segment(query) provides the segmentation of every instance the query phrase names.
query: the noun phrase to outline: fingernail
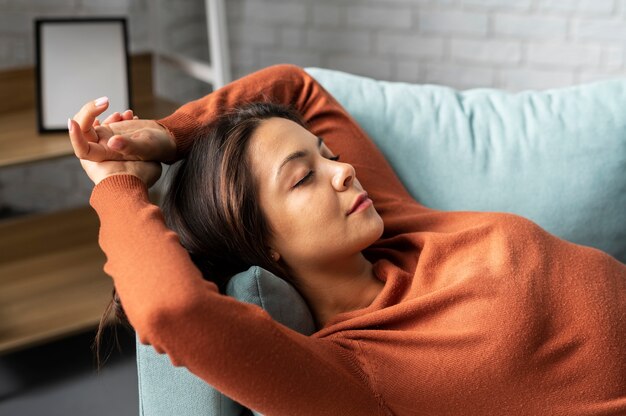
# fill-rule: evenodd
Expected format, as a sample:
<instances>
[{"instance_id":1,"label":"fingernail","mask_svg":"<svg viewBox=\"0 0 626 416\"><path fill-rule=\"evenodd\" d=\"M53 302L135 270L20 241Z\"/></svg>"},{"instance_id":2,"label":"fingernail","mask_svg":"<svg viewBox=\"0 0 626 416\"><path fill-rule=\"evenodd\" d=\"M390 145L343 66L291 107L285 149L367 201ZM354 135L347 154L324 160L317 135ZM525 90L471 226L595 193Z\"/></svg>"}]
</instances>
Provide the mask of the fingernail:
<instances>
[{"instance_id":1,"label":"fingernail","mask_svg":"<svg viewBox=\"0 0 626 416\"><path fill-rule=\"evenodd\" d=\"M108 104L108 97L104 96L95 100L95 106L98 107L105 105L107 102Z\"/></svg>"},{"instance_id":2,"label":"fingernail","mask_svg":"<svg viewBox=\"0 0 626 416\"><path fill-rule=\"evenodd\" d=\"M72 130L72 125L71 120L72 119L68 118L68 131L71 132Z\"/></svg>"}]
</instances>

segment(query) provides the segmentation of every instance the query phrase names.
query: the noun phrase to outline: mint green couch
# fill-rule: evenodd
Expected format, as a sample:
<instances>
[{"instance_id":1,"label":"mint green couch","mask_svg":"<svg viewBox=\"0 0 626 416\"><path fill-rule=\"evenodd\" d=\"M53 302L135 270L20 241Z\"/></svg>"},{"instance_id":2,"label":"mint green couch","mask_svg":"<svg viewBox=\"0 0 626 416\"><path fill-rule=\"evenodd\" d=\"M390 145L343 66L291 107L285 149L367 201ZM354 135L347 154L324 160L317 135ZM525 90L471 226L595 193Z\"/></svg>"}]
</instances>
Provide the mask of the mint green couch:
<instances>
[{"instance_id":1,"label":"mint green couch","mask_svg":"<svg viewBox=\"0 0 626 416\"><path fill-rule=\"evenodd\" d=\"M327 69L306 68L354 117L381 149L411 194L425 206L445 210L505 211L525 216L561 238L601 249L626 263L626 80L611 80L552 90L511 93L490 89L456 90L442 86L384 82ZM138 343L137 356L139 379L140 413L146 416L222 416L247 415L251 411L228 399L184 369L173 367L167 358ZM257 266L233 278L226 293L243 301L257 304L267 310L274 319L302 333L309 334L314 331L312 318L303 301L289 285Z\"/></svg>"}]
</instances>

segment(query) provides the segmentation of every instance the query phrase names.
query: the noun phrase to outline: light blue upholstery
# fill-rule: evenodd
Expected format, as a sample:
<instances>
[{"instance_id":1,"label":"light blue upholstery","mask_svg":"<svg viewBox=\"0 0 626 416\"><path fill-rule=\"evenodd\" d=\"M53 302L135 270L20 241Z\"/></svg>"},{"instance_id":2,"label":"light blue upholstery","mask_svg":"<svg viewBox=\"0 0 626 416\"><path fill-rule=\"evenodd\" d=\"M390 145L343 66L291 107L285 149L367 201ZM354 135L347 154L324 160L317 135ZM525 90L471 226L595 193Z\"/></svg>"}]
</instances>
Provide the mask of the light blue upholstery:
<instances>
[{"instance_id":1,"label":"light blue upholstery","mask_svg":"<svg viewBox=\"0 0 626 416\"><path fill-rule=\"evenodd\" d=\"M553 90L510 93L493 89L474 89L460 92L443 86L384 82L326 69L308 68L308 72L322 84L354 117L376 143L414 198L429 208L446 210L499 211L514 213L529 218L553 234L570 241L602 249L626 263L626 79L603 81Z\"/></svg>"},{"instance_id":2,"label":"light blue upholstery","mask_svg":"<svg viewBox=\"0 0 626 416\"><path fill-rule=\"evenodd\" d=\"M174 367L166 355L157 353L152 347L137 342L137 361L139 381L140 411L141 416L164 416L168 415L185 416L230 416L249 415L250 411L223 395L183 367ZM309 335L316 331L313 318L304 300L290 284L259 267L253 267L232 277L226 288L226 294L242 301L260 306L275 320L298 332ZM260 413L251 412L256 416Z\"/></svg>"},{"instance_id":3,"label":"light blue upholstery","mask_svg":"<svg viewBox=\"0 0 626 416\"><path fill-rule=\"evenodd\" d=\"M411 194L427 207L445 210L505 211L525 216L561 238L602 249L626 263L626 80L603 81L560 89L511 93L490 89L475 89L460 92L443 86L385 82L322 68L306 68L307 72L315 78L350 112L383 152ZM245 414L249 411L222 396L183 368L173 368L166 356L159 356L149 347L138 345L138 358L142 415L229 416ZM308 334L313 332L313 322L305 303L295 290L266 271L255 267L234 277L228 289L229 295L263 307L277 320L294 329Z\"/></svg>"}]
</instances>

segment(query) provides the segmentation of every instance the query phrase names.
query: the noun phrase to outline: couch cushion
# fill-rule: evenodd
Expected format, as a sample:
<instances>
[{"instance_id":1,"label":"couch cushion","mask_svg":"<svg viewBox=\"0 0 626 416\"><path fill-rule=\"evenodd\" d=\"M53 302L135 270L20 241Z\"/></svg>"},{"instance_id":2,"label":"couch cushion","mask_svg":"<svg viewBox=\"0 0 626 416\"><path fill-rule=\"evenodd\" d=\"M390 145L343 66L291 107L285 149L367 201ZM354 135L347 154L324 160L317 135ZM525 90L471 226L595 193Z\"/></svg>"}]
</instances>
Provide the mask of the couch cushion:
<instances>
[{"instance_id":1,"label":"couch cushion","mask_svg":"<svg viewBox=\"0 0 626 416\"><path fill-rule=\"evenodd\" d=\"M307 68L307 72L325 87L352 115L379 147L413 197L425 206L437 209L511 212L532 220L548 231L566 240L604 250L622 262L626 262L626 80L608 80L564 88L513 93L487 88L460 91L444 86L379 81L338 71L318 68Z\"/></svg>"},{"instance_id":2,"label":"couch cushion","mask_svg":"<svg viewBox=\"0 0 626 416\"><path fill-rule=\"evenodd\" d=\"M257 412L250 412L190 372L184 367L174 367L166 355L157 353L151 346L141 344L137 339L137 357L140 397L140 414L147 416L171 415L188 416L210 415L215 416L239 416L249 414L263 416ZM226 294L244 302L261 306L275 320L296 331L308 335L315 332L314 320L304 300L291 285L262 268L255 266L233 276L226 287Z\"/></svg>"}]
</instances>

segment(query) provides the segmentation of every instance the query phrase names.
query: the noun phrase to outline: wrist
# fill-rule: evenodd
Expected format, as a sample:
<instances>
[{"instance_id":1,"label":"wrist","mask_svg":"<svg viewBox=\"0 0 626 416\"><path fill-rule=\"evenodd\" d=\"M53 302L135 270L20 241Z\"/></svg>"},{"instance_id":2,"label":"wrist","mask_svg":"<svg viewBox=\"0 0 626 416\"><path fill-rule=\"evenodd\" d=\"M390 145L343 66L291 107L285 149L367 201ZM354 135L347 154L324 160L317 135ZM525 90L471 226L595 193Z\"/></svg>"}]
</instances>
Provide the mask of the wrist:
<instances>
[{"instance_id":1,"label":"wrist","mask_svg":"<svg viewBox=\"0 0 626 416\"><path fill-rule=\"evenodd\" d=\"M115 176L122 176L124 175L136 178L142 181L143 184L143 182L142 178L137 175L134 174L129 172L114 172L116 173L111 173L104 176L100 178L95 182L95 186L99 185L100 184L107 179L111 178Z\"/></svg>"}]
</instances>

